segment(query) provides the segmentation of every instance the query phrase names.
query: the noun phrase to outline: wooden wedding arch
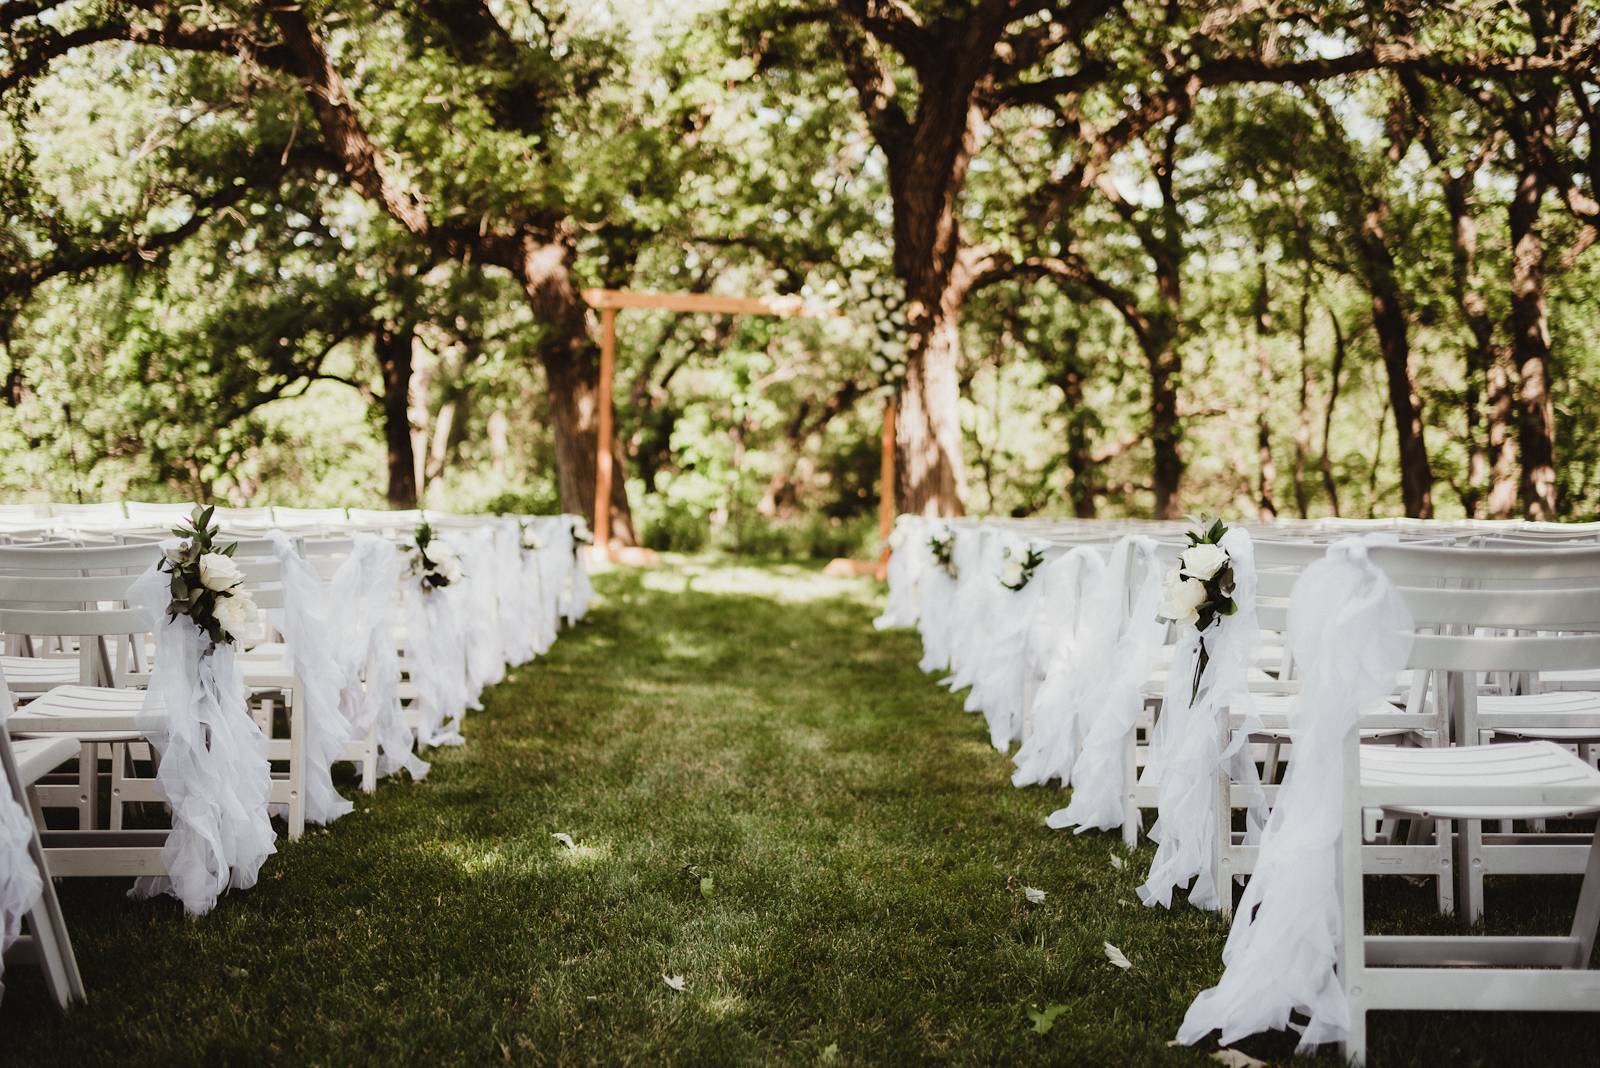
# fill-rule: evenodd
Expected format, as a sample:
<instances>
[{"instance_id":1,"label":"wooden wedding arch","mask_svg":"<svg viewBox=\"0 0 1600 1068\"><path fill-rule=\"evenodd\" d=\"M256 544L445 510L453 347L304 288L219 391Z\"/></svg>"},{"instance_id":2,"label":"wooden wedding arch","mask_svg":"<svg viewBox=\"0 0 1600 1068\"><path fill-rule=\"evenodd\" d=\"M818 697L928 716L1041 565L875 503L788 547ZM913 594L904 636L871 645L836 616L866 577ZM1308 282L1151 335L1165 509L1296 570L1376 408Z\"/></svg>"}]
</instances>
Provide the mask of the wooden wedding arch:
<instances>
[{"instance_id":1,"label":"wooden wedding arch","mask_svg":"<svg viewBox=\"0 0 1600 1068\"><path fill-rule=\"evenodd\" d=\"M613 402L617 311L624 309L655 309L681 313L748 314L790 317L806 317L833 314L819 309L799 297L744 297L676 292L657 292L593 288L582 291L585 301L601 314L601 352L598 393L596 475L594 506L595 553L609 560L614 558L611 542L610 509L613 474L614 407ZM829 569L881 570L887 558L887 544L894 517L894 441L895 403L892 397L885 404L881 449L879 522L884 554L875 565L858 566L859 562L835 560Z\"/></svg>"}]
</instances>

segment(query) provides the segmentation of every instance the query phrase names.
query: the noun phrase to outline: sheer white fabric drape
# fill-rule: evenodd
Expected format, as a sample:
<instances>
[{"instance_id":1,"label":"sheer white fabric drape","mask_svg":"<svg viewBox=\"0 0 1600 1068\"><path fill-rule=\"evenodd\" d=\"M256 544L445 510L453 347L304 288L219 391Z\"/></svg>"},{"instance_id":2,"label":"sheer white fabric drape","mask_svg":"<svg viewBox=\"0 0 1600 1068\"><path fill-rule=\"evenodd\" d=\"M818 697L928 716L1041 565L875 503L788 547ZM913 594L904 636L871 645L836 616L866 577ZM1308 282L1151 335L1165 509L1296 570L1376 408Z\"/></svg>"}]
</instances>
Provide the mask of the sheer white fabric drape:
<instances>
[{"instance_id":1,"label":"sheer white fabric drape","mask_svg":"<svg viewBox=\"0 0 1600 1068\"><path fill-rule=\"evenodd\" d=\"M1148 836L1159 844L1145 883L1137 891L1145 904L1170 906L1173 891L1191 883L1188 902L1203 909L1220 909L1221 895L1232 890L1215 886L1213 861L1218 842L1219 775L1225 767L1252 794L1249 816L1252 838L1267 814L1255 766L1248 756L1247 731L1241 730L1226 744L1230 706L1249 704L1248 672L1259 631L1255 604L1256 578L1252 540L1247 532L1235 527L1224 536L1222 546L1231 558L1236 585L1237 614L1222 618L1202 636L1193 626L1183 625L1168 675L1166 693L1155 729L1143 782L1156 788L1158 817ZM1192 690L1202 638L1209 656L1197 693Z\"/></svg>"},{"instance_id":2,"label":"sheer white fabric drape","mask_svg":"<svg viewBox=\"0 0 1600 1068\"><path fill-rule=\"evenodd\" d=\"M331 766L342 758L353 731L342 706L341 693L347 682L346 672L341 670L339 652L345 646L362 644L358 632L348 632L334 621L347 607L335 599L335 591L298 552L291 540L279 529L270 532L275 557L279 560L284 597L280 629L285 639L288 657L303 688L306 762L304 772L306 822L326 825L349 813L355 806L334 789Z\"/></svg>"},{"instance_id":3,"label":"sheer white fabric drape","mask_svg":"<svg viewBox=\"0 0 1600 1068\"><path fill-rule=\"evenodd\" d=\"M130 893L137 898L166 893L178 898L190 914L206 913L226 889L247 889L255 884L262 863L275 852L274 834L267 811L271 782L266 739L248 712L244 680L232 644L214 644L188 617L166 618L170 594L169 577L152 565L129 589L128 603L145 611L153 622L156 652L140 726L159 755L157 783L171 810L172 829L161 852L167 875L139 877Z\"/></svg>"},{"instance_id":4,"label":"sheer white fabric drape","mask_svg":"<svg viewBox=\"0 0 1600 1068\"><path fill-rule=\"evenodd\" d=\"M468 664L467 601L465 581L426 591L417 577L409 575L405 587L406 655L419 723L417 737L419 748L464 745L460 727L463 715L476 696L471 689ZM456 539L436 532L434 537L446 540L461 555ZM469 566L463 557L463 572Z\"/></svg>"},{"instance_id":5,"label":"sheer white fabric drape","mask_svg":"<svg viewBox=\"0 0 1600 1068\"><path fill-rule=\"evenodd\" d=\"M1343 933L1337 862L1341 847L1345 745L1363 710L1385 698L1409 656L1414 620L1387 576L1367 558L1365 542L1352 539L1335 544L1326 557L1306 570L1294 587L1289 612L1290 641L1301 675L1301 695L1293 714L1294 753L1263 836L1257 863L1233 923L1223 955L1226 970L1217 986L1197 996L1178 1033L1179 1041L1190 1045L1219 1029L1224 1045L1263 1030L1291 1027L1290 1013L1308 1016L1298 1050L1346 1038L1350 1009L1334 969Z\"/></svg>"},{"instance_id":6,"label":"sheer white fabric drape","mask_svg":"<svg viewBox=\"0 0 1600 1068\"><path fill-rule=\"evenodd\" d=\"M373 731L379 748L377 775L384 778L404 770L420 781L431 767L414 753L415 738L399 699L401 669L397 645L402 606L402 586L408 566L400 549L390 540L365 533L356 533L351 554L340 564L331 584L353 640L341 642L335 650L342 674L341 707L358 737Z\"/></svg>"},{"instance_id":7,"label":"sheer white fabric drape","mask_svg":"<svg viewBox=\"0 0 1600 1068\"><path fill-rule=\"evenodd\" d=\"M1076 749L1080 717L1091 711L1083 705L1089 675L1103 667L1103 660L1116 636L1115 626L1107 626L1117 615L1095 617L1086 594L1102 586L1105 563L1098 549L1080 545L1041 566L1030 585L1038 584L1040 592L1028 630L1029 653L1024 670L1036 672L1039 680L1031 699L1028 736L1014 758L1012 781L1015 786L1040 785L1058 777L1067 783Z\"/></svg>"},{"instance_id":8,"label":"sheer white fabric drape","mask_svg":"<svg viewBox=\"0 0 1600 1068\"><path fill-rule=\"evenodd\" d=\"M1105 621L1104 625L1116 634L1113 650L1098 663L1084 658L1084 696L1080 705L1092 717L1080 728L1082 739L1071 772L1072 794L1067 805L1047 816L1049 827L1110 830L1121 827L1126 815L1125 797L1130 785L1125 754L1144 702L1143 685L1167 627L1157 619L1162 593L1162 574L1155 543L1143 535L1131 535L1120 539L1113 549L1086 618Z\"/></svg>"},{"instance_id":9,"label":"sheer white fabric drape","mask_svg":"<svg viewBox=\"0 0 1600 1068\"><path fill-rule=\"evenodd\" d=\"M887 595L885 609L874 621L874 627L880 630L914 627L918 621L919 581L928 559L927 551L918 551L917 542L927 542L920 517L901 515L896 521L889 540L891 552L887 568Z\"/></svg>"},{"instance_id":10,"label":"sheer white fabric drape","mask_svg":"<svg viewBox=\"0 0 1600 1068\"><path fill-rule=\"evenodd\" d=\"M4 972L4 952L19 938L24 917L39 901L44 883L30 853L33 830L32 818L16 800L4 767L0 764L0 980ZM0 672L0 730L6 730L5 721L15 709L4 675ZM0 981L0 998L4 995L4 983Z\"/></svg>"}]
</instances>

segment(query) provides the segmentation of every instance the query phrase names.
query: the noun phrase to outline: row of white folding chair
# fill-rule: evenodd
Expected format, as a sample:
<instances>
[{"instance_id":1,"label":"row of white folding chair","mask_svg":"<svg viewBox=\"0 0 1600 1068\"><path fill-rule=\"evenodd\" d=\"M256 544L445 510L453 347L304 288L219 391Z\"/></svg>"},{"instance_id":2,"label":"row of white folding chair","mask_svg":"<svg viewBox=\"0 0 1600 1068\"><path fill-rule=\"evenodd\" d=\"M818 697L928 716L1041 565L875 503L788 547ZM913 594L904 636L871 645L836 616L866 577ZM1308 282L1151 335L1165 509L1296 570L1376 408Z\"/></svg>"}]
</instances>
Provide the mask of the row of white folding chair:
<instances>
[{"instance_id":1,"label":"row of white folding chair","mask_svg":"<svg viewBox=\"0 0 1600 1068\"><path fill-rule=\"evenodd\" d=\"M1351 1006L1351 1033L1345 1052L1359 1062L1366 1053L1366 1013L1375 1010L1595 1011L1600 1008L1600 975L1587 969L1600 916L1600 851L1591 835L1586 852L1583 882L1569 935L1558 937L1427 937L1366 935L1360 850L1368 815L1453 821L1464 826L1460 838L1474 842L1483 820L1590 817L1600 809L1600 773L1554 743L1542 741L1416 749L1360 747L1358 731L1381 718L1364 715L1344 742L1344 814L1340 873L1345 935L1338 972ZM1543 588L1490 590L1415 585L1424 567L1436 571L1438 564L1405 547L1373 547L1370 557L1394 579L1416 622L1408 667L1469 682L1451 687L1452 693L1475 694L1474 680L1488 672L1520 673L1600 665L1600 635L1533 631L1592 631L1600 617L1600 590ZM1570 724L1600 729L1600 713L1571 716ZM1471 879L1479 874L1471 862L1457 865Z\"/></svg>"}]
</instances>

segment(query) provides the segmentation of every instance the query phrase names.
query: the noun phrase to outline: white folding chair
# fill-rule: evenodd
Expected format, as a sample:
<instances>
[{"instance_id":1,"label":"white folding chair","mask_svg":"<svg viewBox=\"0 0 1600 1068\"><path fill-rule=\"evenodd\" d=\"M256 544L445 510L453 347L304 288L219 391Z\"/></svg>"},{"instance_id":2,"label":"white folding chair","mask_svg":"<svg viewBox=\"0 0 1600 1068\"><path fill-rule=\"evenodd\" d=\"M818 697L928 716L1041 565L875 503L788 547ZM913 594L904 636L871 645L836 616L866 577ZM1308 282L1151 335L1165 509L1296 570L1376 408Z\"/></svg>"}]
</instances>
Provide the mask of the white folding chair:
<instances>
[{"instance_id":1,"label":"white folding chair","mask_svg":"<svg viewBox=\"0 0 1600 1068\"><path fill-rule=\"evenodd\" d=\"M1588 969L1600 915L1600 853L1592 839L1570 932L1557 936L1370 936L1365 930L1362 846L1364 832L1377 817L1446 820L1466 827L1486 820L1589 817L1600 811L1600 772L1549 741L1422 748L1360 746L1359 731L1378 717L1362 716L1345 737L1341 884L1344 936L1338 970L1352 1013L1346 1055L1361 1063L1366 1055L1366 1013L1378 1010L1600 1011L1600 972ZM1473 693L1472 680L1487 672L1557 670L1600 665L1600 635L1502 634L1505 628L1592 629L1600 614L1600 591L1543 589L1509 591L1400 588L1418 625L1408 666L1416 670L1447 673L1453 692ZM1403 550L1372 547L1370 557L1399 581L1412 577ZM1470 626L1472 633L1428 633L1429 625Z\"/></svg>"}]
</instances>

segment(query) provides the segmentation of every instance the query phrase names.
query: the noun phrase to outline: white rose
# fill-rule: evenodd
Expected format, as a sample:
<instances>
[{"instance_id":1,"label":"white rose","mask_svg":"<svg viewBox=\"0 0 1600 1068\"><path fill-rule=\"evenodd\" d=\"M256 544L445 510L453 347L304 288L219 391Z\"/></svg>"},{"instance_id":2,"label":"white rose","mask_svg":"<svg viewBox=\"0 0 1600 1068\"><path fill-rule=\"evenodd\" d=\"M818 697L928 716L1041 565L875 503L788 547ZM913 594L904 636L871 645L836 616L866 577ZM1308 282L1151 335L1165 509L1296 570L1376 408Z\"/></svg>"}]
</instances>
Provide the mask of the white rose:
<instances>
[{"instance_id":1,"label":"white rose","mask_svg":"<svg viewBox=\"0 0 1600 1068\"><path fill-rule=\"evenodd\" d=\"M1218 546L1207 542L1189 547L1180 556L1181 569L1186 576L1208 582L1229 562L1228 554Z\"/></svg>"},{"instance_id":2,"label":"white rose","mask_svg":"<svg viewBox=\"0 0 1600 1068\"><path fill-rule=\"evenodd\" d=\"M257 640L261 637L262 614L248 592L241 590L227 596L218 598L215 611L218 621L226 632L237 642L245 643Z\"/></svg>"},{"instance_id":3,"label":"white rose","mask_svg":"<svg viewBox=\"0 0 1600 1068\"><path fill-rule=\"evenodd\" d=\"M202 586L213 591L221 591L229 589L243 581L243 575L235 561L230 557L217 553L206 553L200 557L198 564Z\"/></svg>"},{"instance_id":4,"label":"white rose","mask_svg":"<svg viewBox=\"0 0 1600 1068\"><path fill-rule=\"evenodd\" d=\"M449 584L457 584L463 576L459 561L452 556L445 560L438 562L436 570Z\"/></svg>"},{"instance_id":5,"label":"white rose","mask_svg":"<svg viewBox=\"0 0 1600 1068\"><path fill-rule=\"evenodd\" d=\"M1168 574L1163 593L1163 601L1158 618L1181 623L1192 624L1198 621L1198 607L1206 601L1206 592L1203 582L1182 576L1178 571Z\"/></svg>"},{"instance_id":6,"label":"white rose","mask_svg":"<svg viewBox=\"0 0 1600 1068\"><path fill-rule=\"evenodd\" d=\"M1013 556L1007 559L1001 569L1000 580L1003 585L1012 588L1022 585L1025 580L1023 562L1020 558Z\"/></svg>"},{"instance_id":7,"label":"white rose","mask_svg":"<svg viewBox=\"0 0 1600 1068\"><path fill-rule=\"evenodd\" d=\"M427 554L439 570L443 570L444 565L448 562L454 562L458 561L458 555L452 546L446 542L435 539L428 547Z\"/></svg>"}]
</instances>

